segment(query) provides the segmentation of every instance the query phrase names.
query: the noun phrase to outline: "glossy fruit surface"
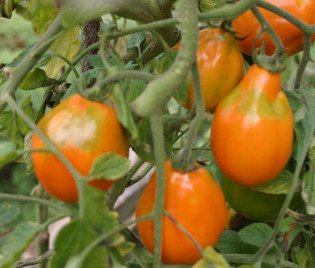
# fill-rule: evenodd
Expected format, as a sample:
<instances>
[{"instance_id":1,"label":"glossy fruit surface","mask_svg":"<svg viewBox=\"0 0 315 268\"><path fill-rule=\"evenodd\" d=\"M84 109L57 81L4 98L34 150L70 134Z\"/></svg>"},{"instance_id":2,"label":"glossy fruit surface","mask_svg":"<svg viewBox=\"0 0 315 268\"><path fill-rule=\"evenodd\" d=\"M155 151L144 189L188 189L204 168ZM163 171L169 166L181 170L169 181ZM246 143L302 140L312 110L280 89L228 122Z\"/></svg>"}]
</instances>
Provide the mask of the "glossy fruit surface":
<instances>
[{"instance_id":1,"label":"glossy fruit surface","mask_svg":"<svg viewBox=\"0 0 315 268\"><path fill-rule=\"evenodd\" d=\"M232 34L218 28L209 28L199 32L199 43L197 51L197 60L201 86L205 107L209 112L213 111L218 102L234 88L240 81L243 77L244 73L244 60L237 44ZM188 102L184 105L186 108L191 109L194 103L194 93L193 82L191 81L188 91Z\"/></svg>"},{"instance_id":2,"label":"glossy fruit surface","mask_svg":"<svg viewBox=\"0 0 315 268\"><path fill-rule=\"evenodd\" d=\"M255 39L261 29L260 24L256 18L250 10L249 10L234 20L233 30L238 32L237 36L245 39L238 42L240 47L243 52L249 55L252 55L252 47L255 42L255 48L261 46L263 40L265 40L265 50L268 55L271 55L274 51L275 47L268 33L264 33L256 42ZM289 51L289 56L303 50L304 46L303 32L301 31L295 26L283 18L273 13L262 8L258 8L264 17L276 32L278 34L284 45L285 52ZM265 0L265 1L287 11L307 24L311 25L315 23L315 0ZM315 40L315 33L312 39Z\"/></svg>"},{"instance_id":3,"label":"glossy fruit surface","mask_svg":"<svg viewBox=\"0 0 315 268\"><path fill-rule=\"evenodd\" d=\"M293 143L293 117L291 109L285 94L280 90L281 82L280 73L272 73L256 65L252 65L249 69L244 78L238 86L220 102L216 109L213 120L211 131L211 145L213 154L216 162L224 174L237 183L242 185L251 186L263 184L271 180L277 176L285 166L291 154Z\"/></svg>"},{"instance_id":4,"label":"glossy fruit surface","mask_svg":"<svg viewBox=\"0 0 315 268\"><path fill-rule=\"evenodd\" d=\"M99 156L105 153L110 152L126 156L128 155L128 142L126 133L118 121L116 113L110 106L100 103L88 100L77 94L68 98L46 114L37 125L41 130L57 147L61 152L82 175L88 175L94 161ZM67 202L74 202L78 200L78 195L76 185L74 179L58 157L50 153L32 153L33 164L36 175L38 179L48 193L60 200ZM104 191L106 191L113 183L113 181L102 180L93 180L88 183ZM32 138L32 149L45 149L48 148L35 132Z\"/></svg>"},{"instance_id":5,"label":"glossy fruit surface","mask_svg":"<svg viewBox=\"0 0 315 268\"><path fill-rule=\"evenodd\" d=\"M242 215L250 219L260 221L271 222L275 221L282 206L286 196L286 194L272 194L259 191L254 188L249 187L240 185L234 182L222 174L221 177L221 186L225 196L226 200L233 209ZM290 205L291 209L297 209L303 202L300 195L300 191L294 195Z\"/></svg>"},{"instance_id":6,"label":"glossy fruit surface","mask_svg":"<svg viewBox=\"0 0 315 268\"><path fill-rule=\"evenodd\" d=\"M228 217L227 208L223 194L218 184L211 175L205 168L201 168L188 172L181 172L173 169L169 160L165 160L165 208L172 217L183 226L198 243L203 248L210 245L214 247L225 227L227 223ZM176 226L174 222L165 215L163 216L162 247L162 262L172 264L192 264L202 257L193 242ZM152 212L155 201L156 179L156 172L152 177L141 196L136 207L136 217L138 218ZM141 239L148 250L153 252L154 248L154 225L152 219L137 223Z\"/></svg>"}]
</instances>

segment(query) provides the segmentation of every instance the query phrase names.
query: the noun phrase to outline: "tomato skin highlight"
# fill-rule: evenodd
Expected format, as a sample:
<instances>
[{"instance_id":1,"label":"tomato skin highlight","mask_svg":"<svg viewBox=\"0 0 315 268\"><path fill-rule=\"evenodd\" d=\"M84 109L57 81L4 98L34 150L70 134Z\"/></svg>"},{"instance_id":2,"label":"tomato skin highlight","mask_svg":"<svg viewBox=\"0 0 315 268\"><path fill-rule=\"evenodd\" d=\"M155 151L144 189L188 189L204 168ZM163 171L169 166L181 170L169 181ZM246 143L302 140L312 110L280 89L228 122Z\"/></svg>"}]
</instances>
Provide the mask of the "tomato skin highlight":
<instances>
[{"instance_id":1,"label":"tomato skin highlight","mask_svg":"<svg viewBox=\"0 0 315 268\"><path fill-rule=\"evenodd\" d=\"M199 244L203 249L207 246L215 246L227 223L228 217L227 208L223 194L219 185L205 168L201 168L188 172L181 172L173 169L170 160L165 160L165 193L164 197L165 205L165 210L181 225L185 228L188 232ZM193 242L176 226L174 222L165 215L163 215L162 238L162 262L170 264L192 264L202 257ZM154 207L156 186L156 173L154 173L137 203L136 212L136 218L152 213ZM152 220L146 220L137 224L141 239L148 250L154 252L154 224Z\"/></svg>"},{"instance_id":2,"label":"tomato skin highlight","mask_svg":"<svg viewBox=\"0 0 315 268\"><path fill-rule=\"evenodd\" d=\"M88 100L78 94L71 96L46 114L37 125L40 129L57 147L61 152L78 171L83 175L88 175L94 161L99 156L105 153L110 152L126 156L128 155L128 141L127 134L118 121L116 113L110 106L100 103ZM35 173L37 178L48 193L58 199L65 202L76 202L78 198L77 188L73 177L58 157L51 153L33 152L32 156ZM89 184L102 190L105 191L115 182L104 179L90 181ZM47 147L40 137L34 132L31 145L31 149L47 149Z\"/></svg>"},{"instance_id":3,"label":"tomato skin highlight","mask_svg":"<svg viewBox=\"0 0 315 268\"><path fill-rule=\"evenodd\" d=\"M291 109L285 94L281 90L281 79L279 73L272 73L256 65L252 65L249 69L241 83L228 95L220 102L215 111L211 131L211 146L215 160L221 170L230 179L239 184L247 186L253 186L265 183L276 177L282 170L288 161L291 154L293 143L293 117Z\"/></svg>"},{"instance_id":4,"label":"tomato skin highlight","mask_svg":"<svg viewBox=\"0 0 315 268\"><path fill-rule=\"evenodd\" d=\"M261 29L260 24L256 18L250 10L249 10L244 13L234 20L233 30L238 32L237 37L246 39L238 41L239 46L243 52L249 55L252 55L252 48L255 43L255 48L262 46L261 45L263 40L265 40L265 50L266 54L270 55L276 50L273 42L268 33L264 33L256 42L255 39ZM283 18L273 13L262 8L258 8L264 17L276 32L284 44L284 52L288 52L289 56L304 50L304 36L302 31L301 31L295 26ZM287 11L307 24L311 25L315 23L315 0L264 0L267 2ZM315 39L315 33L312 37L313 42Z\"/></svg>"},{"instance_id":5,"label":"tomato skin highlight","mask_svg":"<svg viewBox=\"0 0 315 268\"><path fill-rule=\"evenodd\" d=\"M232 34L219 28L208 28L199 32L199 43L197 51L197 60L199 72L202 93L204 101L205 109L210 112L214 111L215 107L221 99L231 91L240 81L244 75L244 60L236 41ZM194 88L193 83L191 80L188 90L188 102L182 104L185 108L190 109L194 106ZM178 48L179 44L175 47Z\"/></svg>"}]
</instances>

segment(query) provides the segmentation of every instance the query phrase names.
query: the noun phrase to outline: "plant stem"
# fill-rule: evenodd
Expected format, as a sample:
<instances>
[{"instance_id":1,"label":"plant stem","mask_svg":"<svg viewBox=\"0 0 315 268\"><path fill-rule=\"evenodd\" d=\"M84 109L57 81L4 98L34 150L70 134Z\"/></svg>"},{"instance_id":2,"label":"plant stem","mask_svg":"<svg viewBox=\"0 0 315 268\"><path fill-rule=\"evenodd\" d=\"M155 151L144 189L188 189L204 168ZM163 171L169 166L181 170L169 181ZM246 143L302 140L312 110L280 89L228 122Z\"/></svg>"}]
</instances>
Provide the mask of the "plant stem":
<instances>
[{"instance_id":1,"label":"plant stem","mask_svg":"<svg viewBox=\"0 0 315 268\"><path fill-rule=\"evenodd\" d=\"M48 261L54 256L55 252L53 250L49 250L51 251L48 251L42 255L36 258L31 258L23 260L17 263L13 268L20 268L24 267L42 263Z\"/></svg>"},{"instance_id":2,"label":"plant stem","mask_svg":"<svg viewBox=\"0 0 315 268\"><path fill-rule=\"evenodd\" d=\"M195 56L198 44L198 11L196 1L192 0L182 0L180 10L180 20L182 28L182 43L174 63L167 72L164 73L160 76L149 83L144 93L137 98L131 105L132 108L136 115L143 117L149 117L168 102L169 99L179 87L182 82L188 74L195 59Z\"/></svg>"},{"instance_id":3,"label":"plant stem","mask_svg":"<svg viewBox=\"0 0 315 268\"><path fill-rule=\"evenodd\" d=\"M50 201L45 199L34 197L27 196L21 195L12 194L0 193L0 200L3 201L9 201L24 202L28 202L33 203L52 208L67 215L72 215L72 213L70 210L63 206Z\"/></svg>"},{"instance_id":4,"label":"plant stem","mask_svg":"<svg viewBox=\"0 0 315 268\"><path fill-rule=\"evenodd\" d=\"M252 12L255 16L261 25L262 31L262 32L267 31L271 38L276 48L274 53L271 57L270 59L273 64L275 64L276 60L282 55L284 50L284 46L281 40L277 34L271 26L263 16L256 6L253 6L251 9Z\"/></svg>"},{"instance_id":5,"label":"plant stem","mask_svg":"<svg viewBox=\"0 0 315 268\"><path fill-rule=\"evenodd\" d=\"M162 223L164 207L164 201L165 179L164 161L165 159L164 144L164 140L163 123L161 113L155 113L150 118L151 128L153 136L154 154L156 164L156 168L157 178L156 183L155 204L153 212L154 230L154 240L155 244L154 249L154 254L153 267L159 267L161 260L162 233Z\"/></svg>"},{"instance_id":6,"label":"plant stem","mask_svg":"<svg viewBox=\"0 0 315 268\"><path fill-rule=\"evenodd\" d=\"M40 256L42 255L49 250L49 234L47 230L48 229L44 229L39 235L37 239L37 255ZM48 208L49 207L38 204L36 206L36 213L37 223L42 224L46 222L47 221L49 216ZM49 197L40 184L38 184L35 189L35 197L41 198L42 199L46 199ZM44 261L39 263L38 263L37 267L40 268L45 268L46 266L46 262Z\"/></svg>"},{"instance_id":7,"label":"plant stem","mask_svg":"<svg viewBox=\"0 0 315 268\"><path fill-rule=\"evenodd\" d=\"M171 216L173 215L170 215L168 211L164 210L165 215L174 223L175 223L178 228L191 240L196 247L198 251L199 251L201 256L203 255L203 250L201 246L199 244L194 238L180 223L176 221L176 219Z\"/></svg>"},{"instance_id":8,"label":"plant stem","mask_svg":"<svg viewBox=\"0 0 315 268\"><path fill-rule=\"evenodd\" d=\"M75 264L75 266L70 266L72 267L81 268L83 263L85 259L94 248L112 235L119 232L124 229L133 224L139 222L152 219L152 214L148 214L135 220L133 220L127 223L119 225L105 233L101 235L90 243L91 244L87 245L77 258ZM68 262L72 261L70 259Z\"/></svg>"},{"instance_id":9,"label":"plant stem","mask_svg":"<svg viewBox=\"0 0 315 268\"><path fill-rule=\"evenodd\" d=\"M183 169L182 171L185 171L189 169L191 160L190 159L192 151L192 148L196 140L198 131L203 120L205 115L204 103L201 88L197 62L195 62L192 67L192 72L194 89L195 103L196 111L196 115L194 119L192 121L187 134L188 135L187 142L185 146L181 152L180 150L179 157L179 163Z\"/></svg>"},{"instance_id":10,"label":"plant stem","mask_svg":"<svg viewBox=\"0 0 315 268\"><path fill-rule=\"evenodd\" d=\"M308 61L311 61L311 45L312 43L311 38L311 34L307 33L304 33L304 49L302 58L297 73L294 85L294 89L299 89L301 85L302 78Z\"/></svg>"},{"instance_id":11,"label":"plant stem","mask_svg":"<svg viewBox=\"0 0 315 268\"><path fill-rule=\"evenodd\" d=\"M147 175L154 166L151 162L150 164L147 165L143 171L139 175L135 177L131 180L129 182L127 185L127 187L128 187L138 182Z\"/></svg>"}]
</instances>

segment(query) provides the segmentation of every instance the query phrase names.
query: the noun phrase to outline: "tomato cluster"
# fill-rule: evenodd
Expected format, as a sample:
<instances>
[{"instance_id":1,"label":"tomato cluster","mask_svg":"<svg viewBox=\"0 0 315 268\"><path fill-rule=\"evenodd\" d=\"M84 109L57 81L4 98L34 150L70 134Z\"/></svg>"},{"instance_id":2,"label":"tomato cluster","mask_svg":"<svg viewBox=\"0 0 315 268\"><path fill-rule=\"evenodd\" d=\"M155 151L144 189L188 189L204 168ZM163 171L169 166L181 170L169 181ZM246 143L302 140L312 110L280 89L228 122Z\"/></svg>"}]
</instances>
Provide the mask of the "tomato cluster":
<instances>
[{"instance_id":1,"label":"tomato cluster","mask_svg":"<svg viewBox=\"0 0 315 268\"><path fill-rule=\"evenodd\" d=\"M223 174L221 179L222 189L209 172L202 166L186 172L174 169L170 160L165 160L165 183L164 208L168 214L163 215L162 226L162 261L171 264L193 264L201 257L201 253L187 233L203 248L210 246L214 247L227 224L228 216L226 201L237 211L254 220L274 221L284 200L284 195L271 195L255 191L249 187L263 184L272 180L283 170L289 159L292 150L294 134L293 127L293 117L288 100L282 91L280 73L273 73L256 64L252 65L244 75L244 61L234 35L222 29L210 28L200 32L196 59L198 64L205 109L214 113L210 141L214 158ZM88 175L95 159L102 154L110 152L124 156L128 155L128 138L124 129L120 124L113 107L89 100L75 93L45 115L38 124L39 128L81 175ZM77 188L73 177L57 156L49 152L34 151L32 155L35 173L46 191L56 198L66 202L74 202L78 200ZM233 29L246 37L238 42L243 52L251 54L253 45L260 47L263 39L266 52L270 55L274 50L274 45L267 34L263 34L258 41L254 41L260 30L260 26L249 10L236 19ZM303 49L303 33L283 19L279 23L279 17L262 9L262 14L279 35L289 53L293 54ZM135 213L137 218L152 213L155 206L157 176L155 172L138 201ZM308 23L314 23L314 1L306 0L297 9L295 1L268 1L291 12ZM150 220L136 223L142 240L149 251L154 252L154 222ZM105 191L114 183L104 178L88 182L93 186ZM35 133L32 139L32 150L48 149L43 140ZM194 89L191 81L187 93L189 101L183 105L190 110L194 104Z\"/></svg>"}]
</instances>

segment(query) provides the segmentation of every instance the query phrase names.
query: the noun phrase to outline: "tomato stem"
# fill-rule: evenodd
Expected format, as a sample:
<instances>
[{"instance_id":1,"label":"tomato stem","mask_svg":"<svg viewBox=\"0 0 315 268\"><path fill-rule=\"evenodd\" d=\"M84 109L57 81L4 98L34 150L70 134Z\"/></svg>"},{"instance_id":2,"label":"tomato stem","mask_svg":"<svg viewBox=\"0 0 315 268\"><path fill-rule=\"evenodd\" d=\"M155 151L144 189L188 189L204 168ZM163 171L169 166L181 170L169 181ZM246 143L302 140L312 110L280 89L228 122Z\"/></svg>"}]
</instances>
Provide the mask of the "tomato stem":
<instances>
[{"instance_id":1,"label":"tomato stem","mask_svg":"<svg viewBox=\"0 0 315 268\"><path fill-rule=\"evenodd\" d=\"M38 205L49 207L63 213L64 214L69 216L73 214L69 209L62 205L60 205L54 202L48 201L50 200L40 198L14 194L0 193L0 201L7 201L26 202L37 204L40 204Z\"/></svg>"},{"instance_id":2,"label":"tomato stem","mask_svg":"<svg viewBox=\"0 0 315 268\"><path fill-rule=\"evenodd\" d=\"M294 89L299 89L301 85L302 78L307 64L310 60L311 62L311 43L312 45L311 36L313 36L309 33L304 33L304 49L302 58L299 66L294 84Z\"/></svg>"},{"instance_id":3,"label":"tomato stem","mask_svg":"<svg viewBox=\"0 0 315 268\"><path fill-rule=\"evenodd\" d=\"M191 163L196 161L189 159L191 158L192 148L196 140L198 131L202 122L203 122L205 115L205 111L203 98L201 88L197 62L195 62L192 67L192 72L194 89L195 103L194 105L196 109L196 116L192 121L189 129L187 135L188 135L187 142L182 151L179 152L179 163L178 163L181 167L183 171L189 170Z\"/></svg>"},{"instance_id":4,"label":"tomato stem","mask_svg":"<svg viewBox=\"0 0 315 268\"><path fill-rule=\"evenodd\" d=\"M155 244L154 249L154 258L153 267L159 267L161 262L162 232L162 223L164 207L164 201L165 179L165 172L164 163L165 157L164 144L164 140L163 123L160 111L159 113L153 114L150 118L150 120L153 137L154 153L156 165L157 178L156 183L156 189L155 204L153 212L154 222L154 240Z\"/></svg>"},{"instance_id":5,"label":"tomato stem","mask_svg":"<svg viewBox=\"0 0 315 268\"><path fill-rule=\"evenodd\" d=\"M179 229L191 240L196 247L198 251L199 251L202 256L203 254L203 250L201 246L199 244L189 232L173 217L172 216L167 210L164 210L164 214L173 222L174 222Z\"/></svg>"}]
</instances>

